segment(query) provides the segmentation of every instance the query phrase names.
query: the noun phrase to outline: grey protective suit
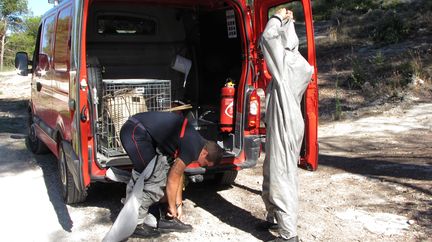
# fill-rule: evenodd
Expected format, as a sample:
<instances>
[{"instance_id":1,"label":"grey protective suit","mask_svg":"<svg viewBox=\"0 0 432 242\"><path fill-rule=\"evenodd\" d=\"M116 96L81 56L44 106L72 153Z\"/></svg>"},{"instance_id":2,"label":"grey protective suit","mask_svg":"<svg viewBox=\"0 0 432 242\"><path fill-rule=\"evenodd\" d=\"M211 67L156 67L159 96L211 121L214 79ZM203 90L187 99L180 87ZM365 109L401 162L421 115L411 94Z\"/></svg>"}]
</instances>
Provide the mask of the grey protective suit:
<instances>
[{"instance_id":1,"label":"grey protective suit","mask_svg":"<svg viewBox=\"0 0 432 242\"><path fill-rule=\"evenodd\" d=\"M164 190L166 185L167 175L170 167L165 156L157 155L149 163L142 173L137 172L133 170L130 178L116 179L114 175L111 180L127 183L125 204L108 233L104 237L103 242L113 242L122 241L128 238L134 231L137 225L143 223L151 227L156 227L157 223L156 219L152 214L148 213L148 208L154 203L159 201L164 195Z\"/></svg>"},{"instance_id":2,"label":"grey protective suit","mask_svg":"<svg viewBox=\"0 0 432 242\"><path fill-rule=\"evenodd\" d=\"M269 71L273 78L267 88L265 124L266 122L266 155L263 170L264 176L262 196L268 213L266 218L270 222L278 222L280 236L286 239L297 236L298 190L297 168L304 132L304 122L300 106L301 100L313 73L313 69L298 51L299 41L294 26L294 21L281 21L280 16L274 15L268 22L262 36L260 45Z\"/></svg>"}]
</instances>

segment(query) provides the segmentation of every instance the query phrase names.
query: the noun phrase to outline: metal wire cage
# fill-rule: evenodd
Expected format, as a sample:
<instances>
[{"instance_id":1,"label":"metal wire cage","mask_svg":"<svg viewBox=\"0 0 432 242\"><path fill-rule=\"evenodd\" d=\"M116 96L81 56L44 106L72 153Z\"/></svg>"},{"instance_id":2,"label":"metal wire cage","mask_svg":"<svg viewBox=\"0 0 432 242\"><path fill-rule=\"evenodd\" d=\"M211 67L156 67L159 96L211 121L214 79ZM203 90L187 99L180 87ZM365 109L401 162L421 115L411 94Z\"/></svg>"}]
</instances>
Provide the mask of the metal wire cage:
<instances>
[{"instance_id":1,"label":"metal wire cage","mask_svg":"<svg viewBox=\"0 0 432 242\"><path fill-rule=\"evenodd\" d=\"M101 115L99 120L98 145L99 151L107 157L111 157L125 154L120 139L120 130L122 126L127 120L131 116L137 113L151 111L164 111L170 109L171 105L171 82L167 80L141 79L120 79L116 80L104 80L103 85L101 109Z\"/></svg>"}]
</instances>

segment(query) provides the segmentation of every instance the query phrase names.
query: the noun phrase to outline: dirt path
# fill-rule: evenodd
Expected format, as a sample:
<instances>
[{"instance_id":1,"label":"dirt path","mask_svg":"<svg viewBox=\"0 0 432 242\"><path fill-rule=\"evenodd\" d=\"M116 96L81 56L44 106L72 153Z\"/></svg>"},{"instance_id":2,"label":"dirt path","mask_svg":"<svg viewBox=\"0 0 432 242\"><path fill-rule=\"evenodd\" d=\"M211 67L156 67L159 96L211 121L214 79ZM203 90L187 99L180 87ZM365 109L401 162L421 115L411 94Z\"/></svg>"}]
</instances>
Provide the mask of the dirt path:
<instances>
[{"instance_id":1,"label":"dirt path","mask_svg":"<svg viewBox=\"0 0 432 242\"><path fill-rule=\"evenodd\" d=\"M423 103L406 110L395 108L380 115L320 125L320 166L317 172L299 171L301 186L299 228L299 235L302 241L432 241L432 116L432 104ZM25 104L29 91L28 80L11 75L0 74L0 83L0 190L4 193L0 202L0 241L100 241L109 228L121 208L120 200L124 192L124 186L117 184L94 184L85 203L73 206L65 205L60 198L59 181L55 159L52 155L35 156L28 151L25 145ZM271 239L271 233L255 231L255 225L265 217L264 206L260 197L262 178L262 157L257 167L240 172L235 185L225 189L217 189L207 184L194 184L188 187L185 196L185 221L194 225L193 232L186 234L175 233L164 236L157 241L257 241ZM128 241L140 241L132 238Z\"/></svg>"}]
</instances>

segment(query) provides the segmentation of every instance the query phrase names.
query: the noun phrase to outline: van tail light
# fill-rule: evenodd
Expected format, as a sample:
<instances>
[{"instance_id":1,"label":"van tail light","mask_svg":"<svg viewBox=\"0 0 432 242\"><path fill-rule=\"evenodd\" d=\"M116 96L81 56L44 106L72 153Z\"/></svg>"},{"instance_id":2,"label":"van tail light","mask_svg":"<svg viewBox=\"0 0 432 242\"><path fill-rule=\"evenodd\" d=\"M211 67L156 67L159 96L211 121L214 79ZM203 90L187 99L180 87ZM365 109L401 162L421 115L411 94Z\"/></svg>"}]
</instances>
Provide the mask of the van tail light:
<instances>
[{"instance_id":1,"label":"van tail light","mask_svg":"<svg viewBox=\"0 0 432 242\"><path fill-rule=\"evenodd\" d=\"M250 95L249 99L249 103L248 122L248 128L251 129L255 129L259 127L260 123L260 98L255 89Z\"/></svg>"}]
</instances>

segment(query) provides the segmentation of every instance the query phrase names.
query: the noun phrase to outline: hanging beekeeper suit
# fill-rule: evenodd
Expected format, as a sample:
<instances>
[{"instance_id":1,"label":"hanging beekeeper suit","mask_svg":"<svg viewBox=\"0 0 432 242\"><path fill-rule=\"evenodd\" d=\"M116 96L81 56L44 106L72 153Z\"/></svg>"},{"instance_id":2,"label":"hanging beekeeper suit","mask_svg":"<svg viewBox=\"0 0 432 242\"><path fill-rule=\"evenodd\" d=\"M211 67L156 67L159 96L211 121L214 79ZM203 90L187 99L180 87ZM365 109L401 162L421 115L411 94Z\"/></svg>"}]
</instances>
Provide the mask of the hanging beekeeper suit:
<instances>
[{"instance_id":1,"label":"hanging beekeeper suit","mask_svg":"<svg viewBox=\"0 0 432 242\"><path fill-rule=\"evenodd\" d=\"M299 41L295 30L291 12L281 8L268 22L262 36L260 46L269 71L272 76L272 80L269 84L266 91L266 103L267 109L265 117L266 129L266 156L264 162L263 172L264 176L262 197L267 210L267 222L277 223L280 236L276 241L298 241L297 232L298 192L297 169L304 132L304 122L300 106L303 95L312 76L314 68L310 65L298 51Z\"/></svg>"}]
</instances>

